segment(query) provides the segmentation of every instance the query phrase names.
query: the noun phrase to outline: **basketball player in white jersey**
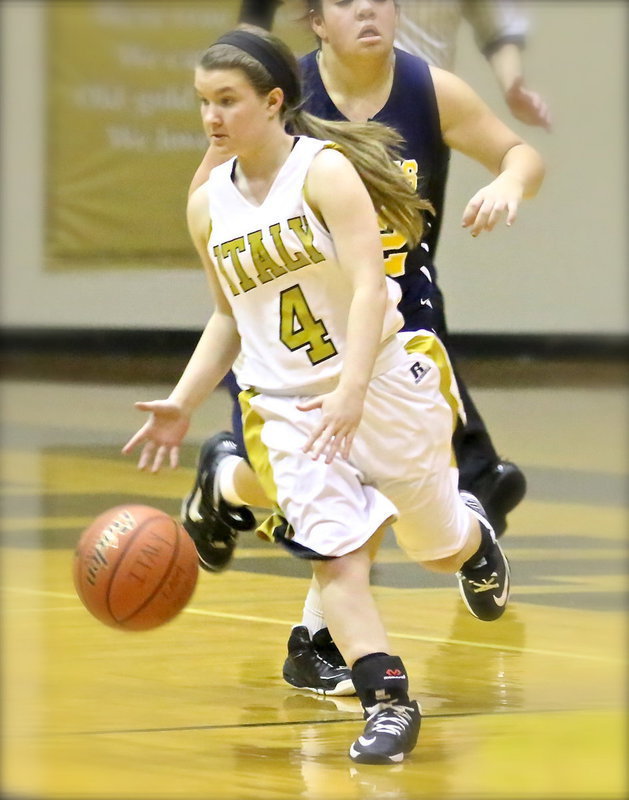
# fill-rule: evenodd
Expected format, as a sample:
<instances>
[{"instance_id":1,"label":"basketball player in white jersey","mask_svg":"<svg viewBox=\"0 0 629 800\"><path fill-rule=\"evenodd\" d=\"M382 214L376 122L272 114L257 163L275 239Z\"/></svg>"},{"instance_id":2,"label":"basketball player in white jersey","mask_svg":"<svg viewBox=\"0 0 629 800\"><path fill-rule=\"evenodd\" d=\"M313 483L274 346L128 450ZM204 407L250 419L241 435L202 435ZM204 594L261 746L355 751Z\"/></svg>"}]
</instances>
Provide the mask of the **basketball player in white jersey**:
<instances>
[{"instance_id":1,"label":"basketball player in white jersey","mask_svg":"<svg viewBox=\"0 0 629 800\"><path fill-rule=\"evenodd\" d=\"M400 762L416 745L421 719L419 704L411 698L404 663L392 652L369 586L370 566L385 527L392 523L399 543L412 558L435 572L457 573L464 600L474 615L493 620L503 613L509 593L509 566L481 507L472 495L459 492L450 450L457 391L436 336L415 331L410 343L400 336L399 288L384 275L379 222L390 224L413 242L421 235L425 205L393 161L397 134L375 123L326 123L302 112L297 63L287 47L275 37L241 30L225 35L206 51L194 76L204 127L211 141L231 155L189 199L188 224L215 299L213 313L180 380L167 399L135 404L151 416L122 449L126 453L143 443L139 466L158 470L166 459L174 466L193 411L218 384L239 353L245 440L253 467L277 510L262 531L296 555L311 560L329 629L348 666L367 719L364 733L350 746L350 757L359 763L386 764ZM474 225L492 225L503 213L490 198L474 210Z\"/></svg>"}]
</instances>

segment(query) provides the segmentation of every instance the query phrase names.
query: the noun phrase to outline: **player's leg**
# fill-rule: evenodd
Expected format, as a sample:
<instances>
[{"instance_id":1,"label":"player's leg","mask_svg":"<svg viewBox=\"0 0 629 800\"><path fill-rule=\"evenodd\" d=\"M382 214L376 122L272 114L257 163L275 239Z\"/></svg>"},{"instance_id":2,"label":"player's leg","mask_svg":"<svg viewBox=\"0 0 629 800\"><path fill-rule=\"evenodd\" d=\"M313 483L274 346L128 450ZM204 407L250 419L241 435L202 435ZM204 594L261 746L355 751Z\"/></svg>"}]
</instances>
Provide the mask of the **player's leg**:
<instances>
[{"instance_id":1,"label":"player's leg","mask_svg":"<svg viewBox=\"0 0 629 800\"><path fill-rule=\"evenodd\" d=\"M392 654L384 628L369 585L369 578L372 556L369 542L364 546L340 558L312 562L320 587L326 618L329 622L331 632L352 669L352 678L367 720L363 732L350 747L350 757L354 762L372 764L388 764L400 762L416 745L421 723L421 710L417 702L409 698L409 683L405 667L399 656Z\"/></svg>"},{"instance_id":2,"label":"player's leg","mask_svg":"<svg viewBox=\"0 0 629 800\"><path fill-rule=\"evenodd\" d=\"M445 316L445 303L440 289L435 282L433 287L434 295L432 299L435 331L447 350L454 368L466 419L458 424L453 437L453 444L459 468L459 488L475 495L483 505L497 536L501 536L507 528L506 515L523 500L526 490L526 480L523 473L516 464L500 457L495 449L488 430L457 368L455 355L451 344Z\"/></svg>"},{"instance_id":3,"label":"player's leg","mask_svg":"<svg viewBox=\"0 0 629 800\"><path fill-rule=\"evenodd\" d=\"M321 694L340 696L354 695L355 691L351 678L351 672L338 648L332 638L324 616L320 590L317 579L313 576L304 604L301 624L293 625L287 644L287 654L283 667L282 674L285 681L296 688Z\"/></svg>"},{"instance_id":4,"label":"player's leg","mask_svg":"<svg viewBox=\"0 0 629 800\"><path fill-rule=\"evenodd\" d=\"M183 500L181 510L182 525L193 540L198 554L200 566L205 570L217 572L226 568L232 559L239 531L252 530L255 524L255 516L245 504L228 502L220 489L220 480L226 481L233 486L234 473L242 459L235 455L235 445L232 435L227 432L220 432L204 442L199 454L194 484L191 491Z\"/></svg>"},{"instance_id":5,"label":"player's leg","mask_svg":"<svg viewBox=\"0 0 629 800\"><path fill-rule=\"evenodd\" d=\"M233 433L222 431L204 442L201 449L193 488L182 504L181 518L184 527L194 541L202 568L208 571L223 571L231 561L237 544L238 532L243 528L233 516L236 511L249 528L253 527L255 521L246 515L247 506L270 509L272 505L246 457L241 408L238 399L241 389L231 371L224 379L233 401L232 421ZM302 623L292 628L287 644L287 654L283 669L283 677L292 686L317 693L341 696L355 694L351 678L350 670L332 639L323 617L318 585L314 579L305 600Z\"/></svg>"},{"instance_id":6,"label":"player's leg","mask_svg":"<svg viewBox=\"0 0 629 800\"><path fill-rule=\"evenodd\" d=\"M350 671L343 656L331 636L325 617L319 584L314 574L303 607L301 624L293 626L287 645L287 654L283 668L283 676L287 683L295 687L320 694L343 695L352 695L356 694ZM383 529L372 537L371 555L374 559L383 535Z\"/></svg>"},{"instance_id":7,"label":"player's leg","mask_svg":"<svg viewBox=\"0 0 629 800\"><path fill-rule=\"evenodd\" d=\"M305 415L296 409L294 398L251 395L242 399L249 410L245 417L245 436L251 461L267 493L281 513L259 529L297 556L311 560L330 632L348 664L352 666L352 678L368 719L363 736L358 738L350 750L350 758L363 763L384 764L400 762L415 745L421 720L419 706L408 697L408 679L401 659L390 653L388 641L369 584L371 562L385 528L396 513L395 506L375 488L365 484L363 472L346 459L337 458L330 464L312 458L302 451L311 429L318 421L318 414Z\"/></svg>"},{"instance_id":8,"label":"player's leg","mask_svg":"<svg viewBox=\"0 0 629 800\"><path fill-rule=\"evenodd\" d=\"M472 615L483 621L497 620L505 612L510 592L510 567L483 508L473 495L458 491L456 473L449 481L445 475L436 479L440 482L439 494L448 498L446 507L442 502L423 502L404 490L390 494L400 509L400 516L394 527L399 544L412 559L431 571L456 575L462 599ZM436 488L433 480L432 494Z\"/></svg>"},{"instance_id":9,"label":"player's leg","mask_svg":"<svg viewBox=\"0 0 629 800\"><path fill-rule=\"evenodd\" d=\"M369 442L372 452L376 452L379 472L376 478L380 491L396 505L399 513L394 528L398 541L411 558L434 570L457 573L461 593L468 608L477 618L494 620L504 612L510 585L509 567L483 508L471 494L458 491L458 472L453 462L451 450L452 429L458 413L458 389L445 348L438 338L428 332L416 332L406 338L407 363L373 380L366 401L361 426L364 435L352 451L357 465L367 471L369 454L361 451L361 442ZM386 425L386 419L404 420L404 425Z\"/></svg>"},{"instance_id":10,"label":"player's leg","mask_svg":"<svg viewBox=\"0 0 629 800\"><path fill-rule=\"evenodd\" d=\"M249 507L271 507L269 502L256 476L247 461L243 433L241 412L238 397L241 390L231 370L224 380L232 399L232 413L233 433L223 431L205 441L200 450L194 484L191 491L182 501L181 516L182 524L195 543L201 568L215 572L224 570L230 564L237 542L238 532L254 529L255 519Z\"/></svg>"},{"instance_id":11,"label":"player's leg","mask_svg":"<svg viewBox=\"0 0 629 800\"><path fill-rule=\"evenodd\" d=\"M453 444L459 466L459 488L475 495L483 505L497 536L501 536L505 532L507 525L506 517L524 498L526 491L526 479L524 474L516 464L499 456L496 452L486 427L459 373L455 372L466 415L467 421L458 425L453 438Z\"/></svg>"}]
</instances>

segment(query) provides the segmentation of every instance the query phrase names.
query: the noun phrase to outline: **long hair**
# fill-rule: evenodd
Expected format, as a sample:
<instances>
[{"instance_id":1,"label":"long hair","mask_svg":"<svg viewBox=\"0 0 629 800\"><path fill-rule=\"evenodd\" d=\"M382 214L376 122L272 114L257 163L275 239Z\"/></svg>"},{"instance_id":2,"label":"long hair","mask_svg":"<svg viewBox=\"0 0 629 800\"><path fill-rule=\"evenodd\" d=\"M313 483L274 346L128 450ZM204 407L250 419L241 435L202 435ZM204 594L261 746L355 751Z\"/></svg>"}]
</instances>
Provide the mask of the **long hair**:
<instances>
[{"instance_id":1,"label":"long hair","mask_svg":"<svg viewBox=\"0 0 629 800\"><path fill-rule=\"evenodd\" d=\"M401 233L412 247L421 240L424 225L423 211L434 211L430 202L420 197L395 161L401 159L400 153L404 140L395 130L380 123L371 121L363 123L323 120L303 110L301 95L288 102L285 98L281 113L283 122L291 133L307 135L314 138L334 141L356 169L366 188L382 224ZM198 66L207 71L218 69L238 69L244 72L256 92L261 96L267 95L277 84L260 61L234 45L219 43L209 47L201 56ZM246 30L260 38L280 56L299 86L299 69L295 56L284 42L269 32L252 26L246 26Z\"/></svg>"}]
</instances>

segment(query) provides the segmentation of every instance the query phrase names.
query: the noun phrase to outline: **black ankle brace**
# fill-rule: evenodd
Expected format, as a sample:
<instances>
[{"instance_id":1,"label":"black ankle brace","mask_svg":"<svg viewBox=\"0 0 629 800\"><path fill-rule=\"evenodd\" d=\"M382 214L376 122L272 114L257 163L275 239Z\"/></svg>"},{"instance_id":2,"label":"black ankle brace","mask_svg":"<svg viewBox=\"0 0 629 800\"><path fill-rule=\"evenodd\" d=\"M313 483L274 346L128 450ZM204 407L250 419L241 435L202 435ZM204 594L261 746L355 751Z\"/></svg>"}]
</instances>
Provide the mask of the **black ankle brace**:
<instances>
[{"instance_id":1,"label":"black ankle brace","mask_svg":"<svg viewBox=\"0 0 629 800\"><path fill-rule=\"evenodd\" d=\"M355 662L351 671L352 679L358 695L364 708L369 709L381 703L394 703L405 704L409 703L408 690L409 685L405 668L401 659L397 656L389 655L385 653L377 652L362 657Z\"/></svg>"}]
</instances>

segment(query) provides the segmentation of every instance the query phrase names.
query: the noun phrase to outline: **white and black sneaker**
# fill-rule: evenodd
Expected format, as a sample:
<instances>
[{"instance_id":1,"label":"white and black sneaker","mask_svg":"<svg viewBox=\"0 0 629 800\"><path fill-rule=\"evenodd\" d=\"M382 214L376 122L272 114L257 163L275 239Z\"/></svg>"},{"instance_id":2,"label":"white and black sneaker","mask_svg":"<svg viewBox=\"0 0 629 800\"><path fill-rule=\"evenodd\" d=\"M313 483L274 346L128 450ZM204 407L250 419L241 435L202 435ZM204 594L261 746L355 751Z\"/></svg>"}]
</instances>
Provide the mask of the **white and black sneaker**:
<instances>
[{"instance_id":1,"label":"white and black sneaker","mask_svg":"<svg viewBox=\"0 0 629 800\"><path fill-rule=\"evenodd\" d=\"M233 506L222 499L215 490L215 479L218 466L223 459L229 456L237 455L237 445L232 435L227 432L221 432L205 441L200 452L194 486L189 495L183 500L181 510L181 523L194 542L197 552L200 566L207 571L216 572L224 570L231 562L237 542L238 532L253 529L256 523L253 512L245 506Z\"/></svg>"},{"instance_id":2,"label":"white and black sneaker","mask_svg":"<svg viewBox=\"0 0 629 800\"><path fill-rule=\"evenodd\" d=\"M481 531L481 546L475 555L466 562L457 574L461 596L470 613L477 618L484 621L494 621L504 613L510 593L510 565L497 540L483 508L475 496L463 491L459 493L466 506L474 513L479 522Z\"/></svg>"},{"instance_id":3,"label":"white and black sneaker","mask_svg":"<svg viewBox=\"0 0 629 800\"><path fill-rule=\"evenodd\" d=\"M416 700L403 704L383 704L368 717L363 734L350 746L349 755L354 762L366 764L395 764L403 761L404 757L413 750L416 745L421 725L421 709Z\"/></svg>"},{"instance_id":4,"label":"white and black sneaker","mask_svg":"<svg viewBox=\"0 0 629 800\"><path fill-rule=\"evenodd\" d=\"M287 646L288 654L283 667L283 679L293 687L323 695L340 696L350 696L356 694L350 670L332 639L327 628L317 631L312 638L306 626L299 625L292 629Z\"/></svg>"}]
</instances>

